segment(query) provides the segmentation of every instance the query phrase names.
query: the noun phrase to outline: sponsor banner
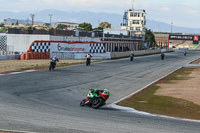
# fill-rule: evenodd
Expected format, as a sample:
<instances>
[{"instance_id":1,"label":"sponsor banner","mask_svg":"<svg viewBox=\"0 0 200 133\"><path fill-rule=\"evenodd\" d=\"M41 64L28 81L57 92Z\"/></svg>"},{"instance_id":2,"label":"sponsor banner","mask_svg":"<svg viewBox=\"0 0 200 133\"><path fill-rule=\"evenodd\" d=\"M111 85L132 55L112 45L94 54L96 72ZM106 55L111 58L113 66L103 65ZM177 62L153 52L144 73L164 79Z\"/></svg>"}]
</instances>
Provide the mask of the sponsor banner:
<instances>
[{"instance_id":1,"label":"sponsor banner","mask_svg":"<svg viewBox=\"0 0 200 133\"><path fill-rule=\"evenodd\" d=\"M199 36L194 36L194 41L199 41Z\"/></svg>"},{"instance_id":2,"label":"sponsor banner","mask_svg":"<svg viewBox=\"0 0 200 133\"><path fill-rule=\"evenodd\" d=\"M82 53L89 52L90 50L90 44L88 43L76 43L72 44L64 43L51 43L50 48L50 52L77 52L75 53L79 52Z\"/></svg>"},{"instance_id":3,"label":"sponsor banner","mask_svg":"<svg viewBox=\"0 0 200 133\"><path fill-rule=\"evenodd\" d=\"M186 35L170 35L169 38L171 40L193 40L193 36L188 35L190 36Z\"/></svg>"},{"instance_id":4,"label":"sponsor banner","mask_svg":"<svg viewBox=\"0 0 200 133\"><path fill-rule=\"evenodd\" d=\"M195 41L199 41L200 36L188 35L170 35L169 38L171 40L188 40Z\"/></svg>"}]
</instances>

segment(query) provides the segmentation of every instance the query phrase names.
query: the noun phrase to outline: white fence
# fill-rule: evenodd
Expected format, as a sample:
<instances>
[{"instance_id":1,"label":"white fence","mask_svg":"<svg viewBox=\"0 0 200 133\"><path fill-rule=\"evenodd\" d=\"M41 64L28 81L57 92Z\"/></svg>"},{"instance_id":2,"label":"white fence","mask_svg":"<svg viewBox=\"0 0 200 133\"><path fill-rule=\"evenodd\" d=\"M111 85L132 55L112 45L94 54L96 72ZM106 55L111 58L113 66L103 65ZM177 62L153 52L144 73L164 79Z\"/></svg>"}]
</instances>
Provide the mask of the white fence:
<instances>
[{"instance_id":1,"label":"white fence","mask_svg":"<svg viewBox=\"0 0 200 133\"><path fill-rule=\"evenodd\" d=\"M0 51L0 55L14 55L14 52L12 51Z\"/></svg>"}]
</instances>

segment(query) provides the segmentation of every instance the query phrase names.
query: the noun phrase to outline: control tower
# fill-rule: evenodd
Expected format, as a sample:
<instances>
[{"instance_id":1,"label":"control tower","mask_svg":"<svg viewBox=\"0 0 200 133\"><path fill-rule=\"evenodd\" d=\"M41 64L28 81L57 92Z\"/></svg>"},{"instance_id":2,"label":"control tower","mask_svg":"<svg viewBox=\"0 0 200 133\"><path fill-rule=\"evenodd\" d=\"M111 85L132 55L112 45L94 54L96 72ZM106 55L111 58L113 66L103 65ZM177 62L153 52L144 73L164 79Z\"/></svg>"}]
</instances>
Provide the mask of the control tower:
<instances>
[{"instance_id":1,"label":"control tower","mask_svg":"<svg viewBox=\"0 0 200 133\"><path fill-rule=\"evenodd\" d=\"M143 35L145 34L146 24L146 11L144 10L138 10L134 9L134 8L133 4L134 6L133 2L134 3L132 0L132 9L128 9L130 10L124 12L123 21L123 23L121 25L121 29L123 30L127 30L131 31L131 33L138 35Z\"/></svg>"}]
</instances>

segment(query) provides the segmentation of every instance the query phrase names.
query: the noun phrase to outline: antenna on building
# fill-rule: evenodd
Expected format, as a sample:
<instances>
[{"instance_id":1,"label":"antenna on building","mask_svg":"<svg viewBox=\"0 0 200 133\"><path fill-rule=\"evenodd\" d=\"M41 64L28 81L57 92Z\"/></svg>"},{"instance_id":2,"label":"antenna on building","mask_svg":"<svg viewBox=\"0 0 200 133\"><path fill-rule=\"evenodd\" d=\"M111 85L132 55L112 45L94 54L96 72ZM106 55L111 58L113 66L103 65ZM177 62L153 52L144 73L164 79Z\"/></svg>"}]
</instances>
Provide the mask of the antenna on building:
<instances>
[{"instance_id":1,"label":"antenna on building","mask_svg":"<svg viewBox=\"0 0 200 133\"><path fill-rule=\"evenodd\" d=\"M30 14L32 20L32 24L31 27L33 31L34 20L35 14Z\"/></svg>"},{"instance_id":2,"label":"antenna on building","mask_svg":"<svg viewBox=\"0 0 200 133\"><path fill-rule=\"evenodd\" d=\"M133 12L134 8L134 0L131 0L131 4L132 8L131 8Z\"/></svg>"}]
</instances>

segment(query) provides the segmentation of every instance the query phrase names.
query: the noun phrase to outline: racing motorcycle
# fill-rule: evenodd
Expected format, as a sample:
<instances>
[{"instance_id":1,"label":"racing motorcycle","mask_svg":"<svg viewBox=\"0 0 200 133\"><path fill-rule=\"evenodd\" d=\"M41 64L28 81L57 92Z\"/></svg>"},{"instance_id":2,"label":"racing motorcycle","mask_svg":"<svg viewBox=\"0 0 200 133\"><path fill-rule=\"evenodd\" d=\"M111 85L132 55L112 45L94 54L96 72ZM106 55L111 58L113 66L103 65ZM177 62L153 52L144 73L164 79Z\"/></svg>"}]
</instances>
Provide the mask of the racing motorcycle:
<instances>
[{"instance_id":1,"label":"racing motorcycle","mask_svg":"<svg viewBox=\"0 0 200 133\"><path fill-rule=\"evenodd\" d=\"M184 52L184 56L186 56L187 52L185 50Z\"/></svg>"},{"instance_id":2,"label":"racing motorcycle","mask_svg":"<svg viewBox=\"0 0 200 133\"><path fill-rule=\"evenodd\" d=\"M165 54L163 53L161 53L161 60L164 60Z\"/></svg>"},{"instance_id":3,"label":"racing motorcycle","mask_svg":"<svg viewBox=\"0 0 200 133\"><path fill-rule=\"evenodd\" d=\"M80 106L85 106L85 105L94 108L92 109L97 109L105 105L107 103L105 103L108 98L109 98L110 94L108 90L106 89L100 91L99 90L98 95L91 99L90 97L90 93L89 92L86 98L87 99L83 99L80 103Z\"/></svg>"},{"instance_id":4,"label":"racing motorcycle","mask_svg":"<svg viewBox=\"0 0 200 133\"><path fill-rule=\"evenodd\" d=\"M52 59L50 63L49 68L50 71L55 69L56 65L57 64L55 63L60 61L55 57L53 58Z\"/></svg>"}]
</instances>

